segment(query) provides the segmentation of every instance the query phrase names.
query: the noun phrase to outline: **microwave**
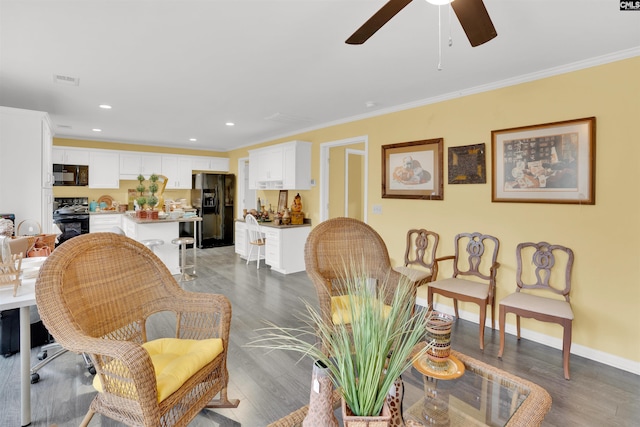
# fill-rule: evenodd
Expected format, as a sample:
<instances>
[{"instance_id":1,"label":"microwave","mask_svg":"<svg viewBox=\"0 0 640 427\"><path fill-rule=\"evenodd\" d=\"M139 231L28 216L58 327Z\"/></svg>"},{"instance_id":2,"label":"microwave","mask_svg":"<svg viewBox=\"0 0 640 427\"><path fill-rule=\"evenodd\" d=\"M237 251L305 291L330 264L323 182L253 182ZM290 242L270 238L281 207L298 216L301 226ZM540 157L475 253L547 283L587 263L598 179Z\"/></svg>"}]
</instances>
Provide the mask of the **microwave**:
<instances>
[{"instance_id":1,"label":"microwave","mask_svg":"<svg viewBox=\"0 0 640 427\"><path fill-rule=\"evenodd\" d=\"M72 165L54 164L53 166L54 186L88 186L88 181L89 173L88 171L89 167L85 165Z\"/></svg>"}]
</instances>

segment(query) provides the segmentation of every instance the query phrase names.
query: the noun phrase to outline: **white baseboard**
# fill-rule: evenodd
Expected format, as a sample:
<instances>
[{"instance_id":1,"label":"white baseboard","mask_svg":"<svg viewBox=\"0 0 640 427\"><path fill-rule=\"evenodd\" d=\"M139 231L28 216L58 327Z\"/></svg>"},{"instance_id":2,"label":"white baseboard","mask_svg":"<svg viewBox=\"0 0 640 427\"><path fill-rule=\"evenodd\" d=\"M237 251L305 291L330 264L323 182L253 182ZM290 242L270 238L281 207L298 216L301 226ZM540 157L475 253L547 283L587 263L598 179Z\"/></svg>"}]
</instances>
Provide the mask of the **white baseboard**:
<instances>
[{"instance_id":1,"label":"white baseboard","mask_svg":"<svg viewBox=\"0 0 640 427\"><path fill-rule=\"evenodd\" d=\"M640 376L640 362L627 359L621 357L584 346L578 344L572 343L571 349L571 353L597 362L633 373ZM521 337L525 339L557 349L562 350L562 339L553 337L534 331L523 328L521 328ZM474 323L478 324L478 314L467 312L463 310L459 310L460 318ZM454 315L454 310L452 306L435 303L435 309L450 315ZM507 324L504 332L515 336L517 333L515 324ZM423 298L418 297L416 300L416 305L427 306L427 301ZM496 308L496 330L499 330L498 319L498 308ZM490 317L486 320L490 323Z\"/></svg>"}]
</instances>

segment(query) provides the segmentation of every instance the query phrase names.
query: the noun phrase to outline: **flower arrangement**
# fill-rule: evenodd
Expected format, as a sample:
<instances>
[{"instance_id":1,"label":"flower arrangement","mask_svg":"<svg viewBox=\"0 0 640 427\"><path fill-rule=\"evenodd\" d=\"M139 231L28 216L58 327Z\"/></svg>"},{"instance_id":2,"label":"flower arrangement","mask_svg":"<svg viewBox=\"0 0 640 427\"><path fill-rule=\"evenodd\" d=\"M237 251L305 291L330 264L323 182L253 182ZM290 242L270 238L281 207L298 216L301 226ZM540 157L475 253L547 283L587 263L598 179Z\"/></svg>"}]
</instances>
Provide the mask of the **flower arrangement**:
<instances>
[{"instance_id":1,"label":"flower arrangement","mask_svg":"<svg viewBox=\"0 0 640 427\"><path fill-rule=\"evenodd\" d=\"M375 290L371 290L367 276L356 263L345 264L341 282L345 285L348 309L341 323L328 325L323 322L321 313L305 301L306 313L302 314L305 326L298 328L284 328L271 323L260 331L262 335L247 345L272 349L295 351L327 366L334 386L340 389L345 403L355 416L376 416L380 414L387 395L395 380L417 359L425 354L430 345L417 346L425 337L426 327L430 312L421 309L414 312L415 295L411 282L405 276L397 285L385 282L378 285ZM382 296L389 292L393 294L391 305L385 305Z\"/></svg>"}]
</instances>

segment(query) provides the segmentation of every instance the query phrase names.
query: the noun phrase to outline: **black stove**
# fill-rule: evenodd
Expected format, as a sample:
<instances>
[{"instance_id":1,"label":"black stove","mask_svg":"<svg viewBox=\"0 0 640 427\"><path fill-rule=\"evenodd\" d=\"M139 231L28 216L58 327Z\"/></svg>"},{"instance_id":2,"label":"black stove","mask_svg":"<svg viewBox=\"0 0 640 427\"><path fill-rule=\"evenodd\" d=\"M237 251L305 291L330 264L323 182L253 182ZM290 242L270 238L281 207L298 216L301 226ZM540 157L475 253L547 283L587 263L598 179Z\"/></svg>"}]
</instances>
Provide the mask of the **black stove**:
<instances>
[{"instance_id":1,"label":"black stove","mask_svg":"<svg viewBox=\"0 0 640 427\"><path fill-rule=\"evenodd\" d=\"M58 207L53 213L53 220L60 230L62 234L58 237L58 245L66 241L81 234L89 233L89 217L88 198L54 198L54 204Z\"/></svg>"}]
</instances>

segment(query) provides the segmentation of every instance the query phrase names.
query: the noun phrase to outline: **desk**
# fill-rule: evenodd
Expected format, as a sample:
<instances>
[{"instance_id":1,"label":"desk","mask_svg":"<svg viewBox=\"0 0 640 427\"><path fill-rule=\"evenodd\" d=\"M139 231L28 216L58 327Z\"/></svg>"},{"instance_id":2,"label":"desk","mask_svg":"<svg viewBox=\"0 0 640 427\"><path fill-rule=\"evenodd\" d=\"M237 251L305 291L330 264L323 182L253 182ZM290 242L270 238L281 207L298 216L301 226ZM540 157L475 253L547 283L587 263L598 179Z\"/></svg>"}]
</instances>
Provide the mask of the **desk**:
<instances>
[{"instance_id":1,"label":"desk","mask_svg":"<svg viewBox=\"0 0 640 427\"><path fill-rule=\"evenodd\" d=\"M546 390L533 383L452 350L452 354L464 364L466 370L463 376L454 380L437 380L438 402L433 401L434 396L427 396L425 390L434 387L427 384L428 380L413 367L403 374L404 392L403 404L405 425L409 427L418 427L434 425L459 426L496 426L519 427L539 426L551 406L551 399ZM306 406L269 425L269 427L300 427L308 410ZM334 408L338 408L340 401L339 392L333 391ZM433 419L431 424L426 421L426 414L439 415L441 419ZM338 409L335 415L339 417L341 411ZM432 409L439 404L438 411Z\"/></svg>"},{"instance_id":2,"label":"desk","mask_svg":"<svg viewBox=\"0 0 640 427\"><path fill-rule=\"evenodd\" d=\"M16 308L20 308L20 362L21 390L21 426L28 426L31 422L30 375L31 355L30 306L36 305L35 292L35 279L24 279L21 286L18 288L16 297L13 297L13 287L4 287L0 288L0 310L7 310Z\"/></svg>"}]
</instances>

